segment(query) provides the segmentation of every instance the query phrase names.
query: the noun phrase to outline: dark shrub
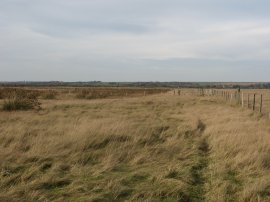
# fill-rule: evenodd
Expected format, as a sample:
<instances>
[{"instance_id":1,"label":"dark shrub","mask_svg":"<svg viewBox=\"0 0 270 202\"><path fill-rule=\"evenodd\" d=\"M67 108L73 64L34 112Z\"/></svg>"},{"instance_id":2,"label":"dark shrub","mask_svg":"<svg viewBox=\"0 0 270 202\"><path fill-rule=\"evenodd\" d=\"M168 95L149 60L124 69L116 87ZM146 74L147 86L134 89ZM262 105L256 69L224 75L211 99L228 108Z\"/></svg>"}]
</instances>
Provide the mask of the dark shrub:
<instances>
[{"instance_id":1,"label":"dark shrub","mask_svg":"<svg viewBox=\"0 0 270 202\"><path fill-rule=\"evenodd\" d=\"M51 91L47 91L43 93L42 93L41 97L44 99L55 99L57 94L55 91L49 90Z\"/></svg>"},{"instance_id":2,"label":"dark shrub","mask_svg":"<svg viewBox=\"0 0 270 202\"><path fill-rule=\"evenodd\" d=\"M3 108L3 110L7 111L20 110L39 109L40 109L40 103L39 103L37 98L37 94L33 93L34 92L29 92L25 90L20 89L16 89L18 90L12 91L9 93L8 93L7 97L4 101Z\"/></svg>"}]
</instances>

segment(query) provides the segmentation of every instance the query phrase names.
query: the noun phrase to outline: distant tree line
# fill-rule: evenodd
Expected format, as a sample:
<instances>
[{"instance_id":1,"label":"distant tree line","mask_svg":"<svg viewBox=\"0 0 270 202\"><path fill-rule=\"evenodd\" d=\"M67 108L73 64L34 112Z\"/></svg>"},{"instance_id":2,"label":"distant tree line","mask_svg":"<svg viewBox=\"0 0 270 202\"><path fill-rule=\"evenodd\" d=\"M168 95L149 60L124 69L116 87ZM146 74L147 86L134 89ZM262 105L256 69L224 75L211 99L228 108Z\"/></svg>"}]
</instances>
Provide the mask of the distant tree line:
<instances>
[{"instance_id":1,"label":"distant tree line","mask_svg":"<svg viewBox=\"0 0 270 202\"><path fill-rule=\"evenodd\" d=\"M137 87L154 88L158 87L175 88L215 88L219 89L226 88L230 88L234 89L240 88L253 89L270 88L270 82L258 82L254 83L250 82L105 82L99 81L79 82L69 82L55 81L41 82L21 81L16 82L0 82L0 86L5 87L27 86L36 87L51 87L55 86L70 87Z\"/></svg>"}]
</instances>

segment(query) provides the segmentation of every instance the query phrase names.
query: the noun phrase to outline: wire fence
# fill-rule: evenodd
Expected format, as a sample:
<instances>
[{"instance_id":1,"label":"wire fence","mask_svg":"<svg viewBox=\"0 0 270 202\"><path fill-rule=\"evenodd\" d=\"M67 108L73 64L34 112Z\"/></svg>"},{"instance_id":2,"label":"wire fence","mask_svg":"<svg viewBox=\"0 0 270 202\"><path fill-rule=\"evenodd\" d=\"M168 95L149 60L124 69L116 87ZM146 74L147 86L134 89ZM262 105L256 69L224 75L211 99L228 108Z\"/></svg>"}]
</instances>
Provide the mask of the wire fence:
<instances>
[{"instance_id":1,"label":"wire fence","mask_svg":"<svg viewBox=\"0 0 270 202\"><path fill-rule=\"evenodd\" d=\"M211 89L199 88L199 89L192 88L190 89L174 89L173 92L174 95L179 95L200 96L207 96L215 98L223 102L231 104L236 105L243 108L247 108L255 112L258 112L264 115L266 115L270 117L270 90L268 89L215 89Z\"/></svg>"}]
</instances>

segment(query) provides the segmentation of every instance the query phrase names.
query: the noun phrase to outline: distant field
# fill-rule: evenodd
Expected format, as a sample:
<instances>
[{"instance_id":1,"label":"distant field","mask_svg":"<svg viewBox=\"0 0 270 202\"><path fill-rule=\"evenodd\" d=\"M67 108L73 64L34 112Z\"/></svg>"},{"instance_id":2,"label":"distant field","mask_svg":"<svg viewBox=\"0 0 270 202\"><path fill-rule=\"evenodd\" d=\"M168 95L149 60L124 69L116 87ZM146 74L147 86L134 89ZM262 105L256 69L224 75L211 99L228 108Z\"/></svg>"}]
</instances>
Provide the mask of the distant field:
<instances>
[{"instance_id":1,"label":"distant field","mask_svg":"<svg viewBox=\"0 0 270 202\"><path fill-rule=\"evenodd\" d=\"M31 93L36 94L40 98L48 99L52 98L67 99L77 98L82 99L91 99L119 97L132 96L142 96L154 94L159 93L164 93L170 90L169 88L142 88L128 87L124 88L120 87L80 87L76 88L72 87L0 87L0 98L4 99L10 93L22 90Z\"/></svg>"},{"instance_id":2,"label":"distant field","mask_svg":"<svg viewBox=\"0 0 270 202\"><path fill-rule=\"evenodd\" d=\"M270 122L266 116L261 116L257 111L253 113L251 109L247 109L214 96L200 95L198 89L134 88L23 88L12 89L0 88L0 201L116 201L213 201L255 201L266 202L270 200ZM270 110L270 90L244 90L244 93L264 93L264 111ZM19 106L21 110L13 110Z\"/></svg>"}]
</instances>

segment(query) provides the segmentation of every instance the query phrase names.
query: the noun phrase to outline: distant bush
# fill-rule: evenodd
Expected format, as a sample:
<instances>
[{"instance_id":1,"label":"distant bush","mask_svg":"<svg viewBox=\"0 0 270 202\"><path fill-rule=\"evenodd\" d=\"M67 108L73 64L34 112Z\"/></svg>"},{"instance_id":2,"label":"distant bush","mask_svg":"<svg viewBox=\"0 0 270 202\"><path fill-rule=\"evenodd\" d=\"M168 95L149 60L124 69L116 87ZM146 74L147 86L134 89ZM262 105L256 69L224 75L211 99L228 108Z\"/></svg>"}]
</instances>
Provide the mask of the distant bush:
<instances>
[{"instance_id":1,"label":"distant bush","mask_svg":"<svg viewBox=\"0 0 270 202\"><path fill-rule=\"evenodd\" d=\"M2 88L0 90L0 99L4 99L7 98L8 94L10 94L11 90L12 91L16 89Z\"/></svg>"},{"instance_id":2,"label":"distant bush","mask_svg":"<svg viewBox=\"0 0 270 202\"><path fill-rule=\"evenodd\" d=\"M55 91L50 90L48 91L47 91L43 93L41 93L41 98L44 99L55 99L57 94Z\"/></svg>"},{"instance_id":3,"label":"distant bush","mask_svg":"<svg viewBox=\"0 0 270 202\"><path fill-rule=\"evenodd\" d=\"M19 89L15 89L17 90L11 90L5 97L4 103L3 106L3 110L7 111L20 110L39 109L40 109L40 104L37 98L37 94L33 93L34 92L29 92L25 90Z\"/></svg>"},{"instance_id":4,"label":"distant bush","mask_svg":"<svg viewBox=\"0 0 270 202\"><path fill-rule=\"evenodd\" d=\"M106 98L110 96L112 94L108 94L110 93L100 91L100 92L96 90L87 89L83 89L81 90L77 90L76 94L76 98L83 99L97 99Z\"/></svg>"}]
</instances>

